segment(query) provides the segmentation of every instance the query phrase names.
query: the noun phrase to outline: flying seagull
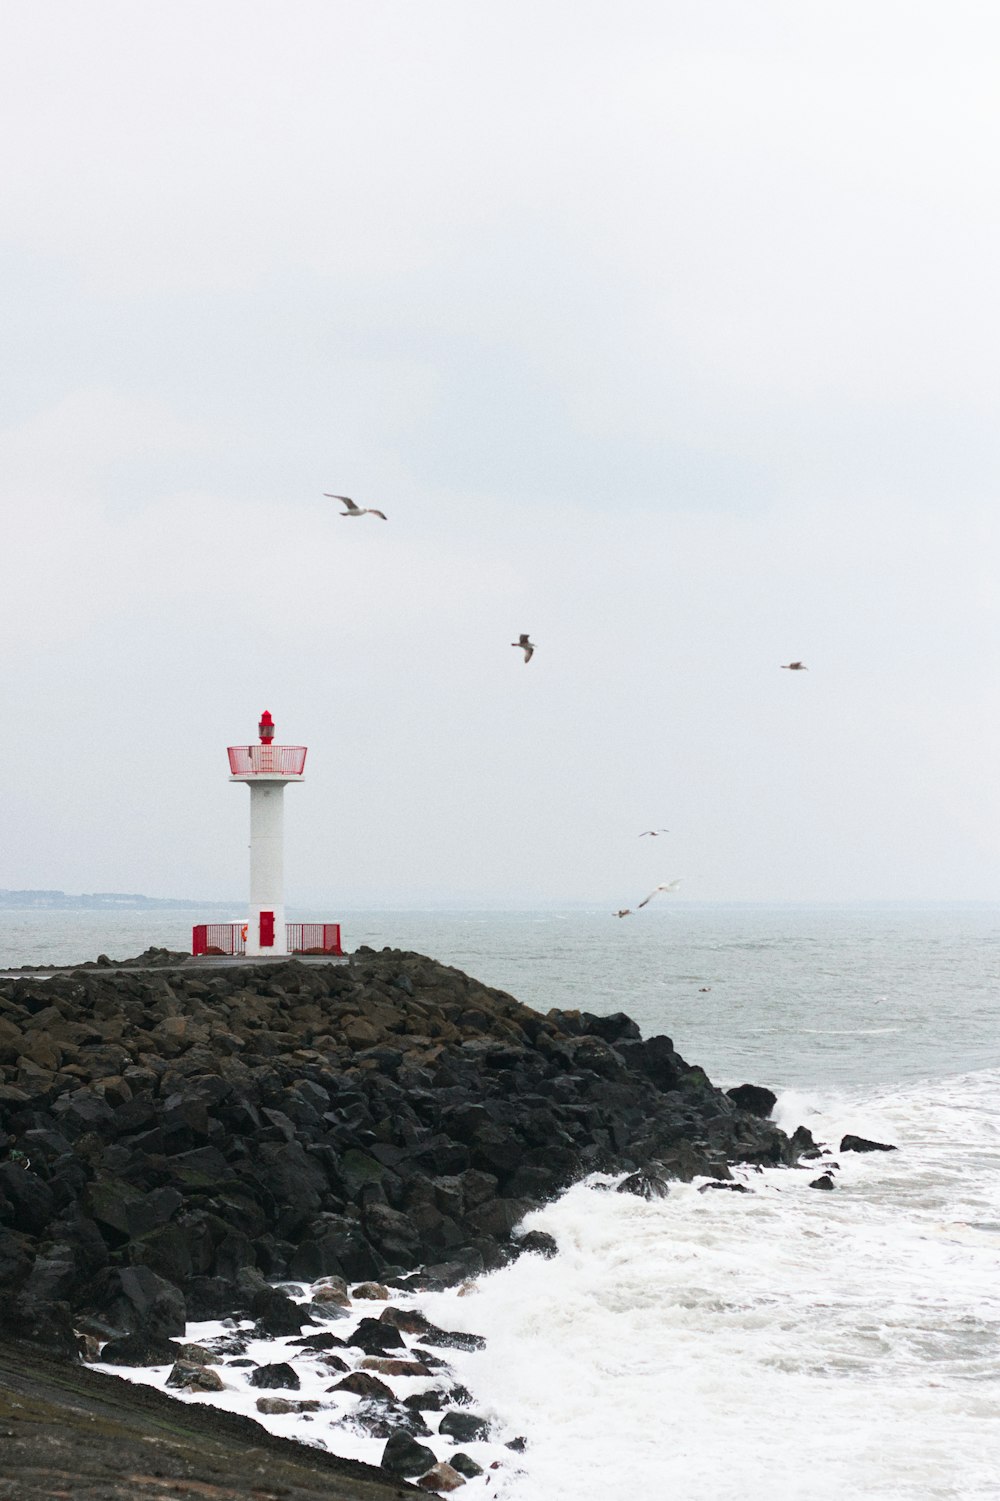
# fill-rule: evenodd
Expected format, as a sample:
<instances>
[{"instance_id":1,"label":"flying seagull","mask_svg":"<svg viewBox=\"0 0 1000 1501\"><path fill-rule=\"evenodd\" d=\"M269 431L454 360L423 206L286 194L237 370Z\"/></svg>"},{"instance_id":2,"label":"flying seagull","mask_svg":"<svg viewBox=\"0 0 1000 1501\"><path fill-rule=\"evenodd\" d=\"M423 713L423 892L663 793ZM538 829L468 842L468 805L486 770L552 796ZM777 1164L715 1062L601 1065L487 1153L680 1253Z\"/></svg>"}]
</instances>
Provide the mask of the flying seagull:
<instances>
[{"instance_id":1,"label":"flying seagull","mask_svg":"<svg viewBox=\"0 0 1000 1501\"><path fill-rule=\"evenodd\" d=\"M337 499L345 505L346 509L342 512L340 516L357 517L368 515L374 515L384 520L388 519L382 511L374 508L360 508L351 498L341 495L333 495L328 492L324 492L325 497Z\"/></svg>"},{"instance_id":2,"label":"flying seagull","mask_svg":"<svg viewBox=\"0 0 1000 1501\"><path fill-rule=\"evenodd\" d=\"M631 909L619 909L612 914L618 918L622 918L627 915L631 915Z\"/></svg>"},{"instance_id":3,"label":"flying seagull","mask_svg":"<svg viewBox=\"0 0 1000 1501\"><path fill-rule=\"evenodd\" d=\"M527 633L522 633L517 641L509 644L523 650L525 663L529 662L535 649L534 645L530 641Z\"/></svg>"},{"instance_id":4,"label":"flying seagull","mask_svg":"<svg viewBox=\"0 0 1000 1501\"><path fill-rule=\"evenodd\" d=\"M680 878L671 882L658 884L654 889L645 899L638 904L638 908L641 908L648 904L656 895L662 892L671 892L676 890L681 883Z\"/></svg>"},{"instance_id":5,"label":"flying seagull","mask_svg":"<svg viewBox=\"0 0 1000 1501\"><path fill-rule=\"evenodd\" d=\"M805 664L800 661L794 661L787 664L781 664L782 668L788 670L797 671L808 670Z\"/></svg>"},{"instance_id":6,"label":"flying seagull","mask_svg":"<svg viewBox=\"0 0 1000 1501\"><path fill-rule=\"evenodd\" d=\"M644 831L637 837L645 837L649 836L658 838L659 834L669 832L669 830L664 828L659 829L653 829Z\"/></svg>"}]
</instances>

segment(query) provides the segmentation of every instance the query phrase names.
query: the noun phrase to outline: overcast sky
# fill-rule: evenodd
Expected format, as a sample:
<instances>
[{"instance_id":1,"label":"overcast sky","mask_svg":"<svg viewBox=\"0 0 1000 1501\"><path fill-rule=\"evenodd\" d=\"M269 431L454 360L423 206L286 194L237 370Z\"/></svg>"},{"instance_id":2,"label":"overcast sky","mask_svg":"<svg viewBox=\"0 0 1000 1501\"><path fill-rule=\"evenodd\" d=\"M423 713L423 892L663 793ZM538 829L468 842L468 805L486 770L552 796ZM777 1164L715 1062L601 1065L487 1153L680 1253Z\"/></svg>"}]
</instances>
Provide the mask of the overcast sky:
<instances>
[{"instance_id":1,"label":"overcast sky","mask_svg":"<svg viewBox=\"0 0 1000 1501\"><path fill-rule=\"evenodd\" d=\"M286 898L330 911L380 904L633 903L657 882L683 877L679 900L997 899L1000 895L998 647L1000 11L991 3L774 0L366 0L61 0L29 6L6 1L0 75L2 670L5 766L0 806L0 885L228 899L247 890L248 794L227 781L226 744L248 743L266 706L283 742L309 745L306 782L286 792ZM322 491L341 491L388 513L345 523ZM509 644L524 630L538 646L529 666Z\"/></svg>"}]
</instances>

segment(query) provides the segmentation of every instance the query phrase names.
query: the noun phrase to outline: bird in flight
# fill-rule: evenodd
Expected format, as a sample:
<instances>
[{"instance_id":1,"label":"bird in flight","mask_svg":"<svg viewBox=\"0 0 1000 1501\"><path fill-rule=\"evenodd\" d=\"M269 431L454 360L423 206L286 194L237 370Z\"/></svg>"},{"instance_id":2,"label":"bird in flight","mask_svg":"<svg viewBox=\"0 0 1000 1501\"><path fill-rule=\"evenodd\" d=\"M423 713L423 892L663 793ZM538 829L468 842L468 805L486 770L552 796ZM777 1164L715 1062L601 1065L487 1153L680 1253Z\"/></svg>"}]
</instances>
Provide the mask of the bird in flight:
<instances>
[{"instance_id":1,"label":"bird in flight","mask_svg":"<svg viewBox=\"0 0 1000 1501\"><path fill-rule=\"evenodd\" d=\"M669 830L664 828L659 829L653 829L644 831L637 837L657 837L663 833L669 832Z\"/></svg>"},{"instance_id":2,"label":"bird in flight","mask_svg":"<svg viewBox=\"0 0 1000 1501\"><path fill-rule=\"evenodd\" d=\"M622 918L627 915L631 915L631 909L618 909L612 914L618 918Z\"/></svg>"},{"instance_id":3,"label":"bird in flight","mask_svg":"<svg viewBox=\"0 0 1000 1501\"><path fill-rule=\"evenodd\" d=\"M525 663L529 662L535 649L534 645L530 641L527 633L522 633L517 641L510 644L523 650Z\"/></svg>"},{"instance_id":4,"label":"bird in flight","mask_svg":"<svg viewBox=\"0 0 1000 1501\"><path fill-rule=\"evenodd\" d=\"M324 492L325 498L333 498L342 502L346 508L340 516L357 517L371 514L385 520L388 519L382 511L374 508L360 508L351 498L341 495L333 495L328 492Z\"/></svg>"},{"instance_id":5,"label":"bird in flight","mask_svg":"<svg viewBox=\"0 0 1000 1501\"><path fill-rule=\"evenodd\" d=\"M805 664L800 661L794 661L787 664L781 664L782 668L786 670L799 671L808 670Z\"/></svg>"},{"instance_id":6,"label":"bird in flight","mask_svg":"<svg viewBox=\"0 0 1000 1501\"><path fill-rule=\"evenodd\" d=\"M658 884L654 889L645 899L638 904L638 908L642 908L661 892L674 892L679 886L682 880L678 879L671 882Z\"/></svg>"}]
</instances>

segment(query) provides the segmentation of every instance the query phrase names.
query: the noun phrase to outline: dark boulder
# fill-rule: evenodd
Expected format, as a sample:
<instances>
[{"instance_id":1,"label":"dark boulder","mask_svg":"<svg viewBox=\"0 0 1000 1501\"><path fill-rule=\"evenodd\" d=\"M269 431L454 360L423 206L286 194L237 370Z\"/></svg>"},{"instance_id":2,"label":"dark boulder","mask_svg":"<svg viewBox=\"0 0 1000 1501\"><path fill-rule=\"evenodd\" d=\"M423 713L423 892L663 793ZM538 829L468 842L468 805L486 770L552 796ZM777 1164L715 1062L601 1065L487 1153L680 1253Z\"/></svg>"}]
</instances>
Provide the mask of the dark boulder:
<instances>
[{"instance_id":1,"label":"dark boulder","mask_svg":"<svg viewBox=\"0 0 1000 1501\"><path fill-rule=\"evenodd\" d=\"M877 1142L854 1135L848 1134L842 1138L839 1148L840 1152L851 1151L862 1153L896 1151L896 1146Z\"/></svg>"},{"instance_id":2,"label":"dark boulder","mask_svg":"<svg viewBox=\"0 0 1000 1501\"><path fill-rule=\"evenodd\" d=\"M127 1333L141 1334L154 1339L184 1334L187 1317L185 1299L179 1289L144 1266L129 1266L122 1268L109 1269L99 1276L93 1311L110 1323Z\"/></svg>"},{"instance_id":3,"label":"dark boulder","mask_svg":"<svg viewBox=\"0 0 1000 1501\"><path fill-rule=\"evenodd\" d=\"M616 1192L630 1194L649 1201L666 1197L670 1191L665 1179L657 1174L649 1172L639 1172L630 1175L617 1185Z\"/></svg>"},{"instance_id":4,"label":"dark boulder","mask_svg":"<svg viewBox=\"0 0 1000 1501\"><path fill-rule=\"evenodd\" d=\"M300 1383L298 1375L288 1362L276 1362L257 1367L250 1372L249 1381L253 1387L270 1389L299 1389Z\"/></svg>"},{"instance_id":5,"label":"dark boulder","mask_svg":"<svg viewBox=\"0 0 1000 1501\"><path fill-rule=\"evenodd\" d=\"M380 1463L382 1467L391 1473L406 1478L422 1475L435 1465L436 1457L433 1451L427 1447L418 1443L408 1433L396 1432L390 1436L386 1443Z\"/></svg>"},{"instance_id":6,"label":"dark boulder","mask_svg":"<svg viewBox=\"0 0 1000 1501\"><path fill-rule=\"evenodd\" d=\"M741 1109L762 1119L766 1119L770 1117L777 1102L777 1096L770 1090L761 1086L746 1083L726 1091L727 1097Z\"/></svg>"},{"instance_id":7,"label":"dark boulder","mask_svg":"<svg viewBox=\"0 0 1000 1501\"><path fill-rule=\"evenodd\" d=\"M558 1244L550 1234L536 1230L532 1230L517 1238L515 1243L520 1251L537 1254L547 1258L552 1258L558 1254Z\"/></svg>"},{"instance_id":8,"label":"dark boulder","mask_svg":"<svg viewBox=\"0 0 1000 1501\"><path fill-rule=\"evenodd\" d=\"M463 1411L452 1411L445 1414L440 1423L438 1431L458 1443L466 1443L486 1438L489 1426L487 1420L476 1414Z\"/></svg>"},{"instance_id":9,"label":"dark boulder","mask_svg":"<svg viewBox=\"0 0 1000 1501\"><path fill-rule=\"evenodd\" d=\"M301 1306L280 1289L265 1286L252 1296L249 1307L250 1316L255 1319L260 1336L267 1337L278 1337L290 1335L301 1335L303 1326L312 1322Z\"/></svg>"}]
</instances>

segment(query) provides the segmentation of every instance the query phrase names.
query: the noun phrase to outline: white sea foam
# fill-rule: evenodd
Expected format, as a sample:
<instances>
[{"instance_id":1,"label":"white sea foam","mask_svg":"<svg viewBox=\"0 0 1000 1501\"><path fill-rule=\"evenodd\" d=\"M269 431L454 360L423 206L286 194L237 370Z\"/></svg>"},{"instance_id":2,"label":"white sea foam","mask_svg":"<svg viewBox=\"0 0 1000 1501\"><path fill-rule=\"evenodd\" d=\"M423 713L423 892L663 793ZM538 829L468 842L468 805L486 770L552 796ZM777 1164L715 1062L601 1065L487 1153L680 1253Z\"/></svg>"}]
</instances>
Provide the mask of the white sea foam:
<instances>
[{"instance_id":1,"label":"white sea foam","mask_svg":"<svg viewBox=\"0 0 1000 1501\"><path fill-rule=\"evenodd\" d=\"M597 1501L611 1495L642 1501L677 1495L688 1501L818 1501L985 1500L1000 1495L1000 1382L996 1360L1000 1313L997 1267L1000 1221L996 1116L987 1106L990 1087L972 1079L933 1095L901 1094L872 1108L871 1120L904 1150L891 1154L840 1154L833 1194L809 1188L817 1169L740 1174L751 1195L675 1184L666 1200L650 1203L582 1184L527 1222L556 1236L561 1254L551 1262L532 1255L481 1282L475 1298L438 1295L423 1304L435 1321L477 1329L489 1339L485 1352L465 1357L464 1378L484 1404L526 1432L525 1472L502 1493L517 1501ZM947 1173L938 1157L958 1109L974 1157ZM992 1149L991 1178L982 1175Z\"/></svg>"}]
</instances>

